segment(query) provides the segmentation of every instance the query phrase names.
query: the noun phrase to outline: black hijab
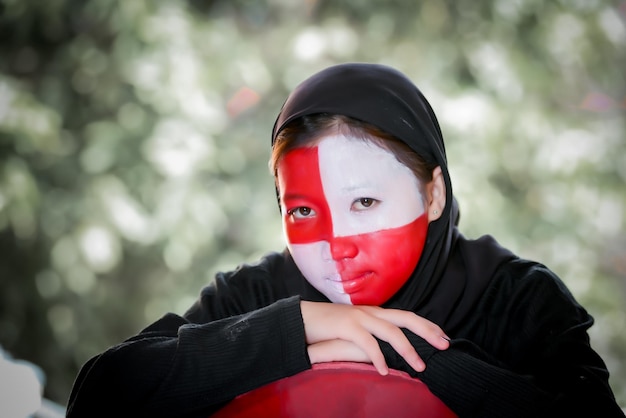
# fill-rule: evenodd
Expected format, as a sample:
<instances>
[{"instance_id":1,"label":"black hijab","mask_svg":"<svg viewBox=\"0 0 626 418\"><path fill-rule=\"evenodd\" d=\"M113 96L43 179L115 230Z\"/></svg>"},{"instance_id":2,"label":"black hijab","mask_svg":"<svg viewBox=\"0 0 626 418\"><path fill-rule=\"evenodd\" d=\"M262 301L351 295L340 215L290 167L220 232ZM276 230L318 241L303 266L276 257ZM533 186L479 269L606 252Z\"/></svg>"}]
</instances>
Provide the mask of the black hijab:
<instances>
[{"instance_id":1,"label":"black hijab","mask_svg":"<svg viewBox=\"0 0 626 418\"><path fill-rule=\"evenodd\" d=\"M405 285L383 306L414 311L448 330L457 326L472 308L483 292L496 269L501 263L513 257L511 253L501 247L489 236L477 241L469 241L462 237L457 228L459 213L458 205L453 196L442 134L436 117L429 103L420 91L405 75L390 67L375 64L351 63L333 66L315 74L300 84L289 96L283 106L274 125L272 136L272 146L278 133L288 124L299 117L321 113L339 114L357 119L371 124L401 140L428 162L441 167L446 189L446 205L439 219L430 223L425 246L417 266ZM322 301L326 298L300 277L306 283L298 283L303 297Z\"/></svg>"}]
</instances>

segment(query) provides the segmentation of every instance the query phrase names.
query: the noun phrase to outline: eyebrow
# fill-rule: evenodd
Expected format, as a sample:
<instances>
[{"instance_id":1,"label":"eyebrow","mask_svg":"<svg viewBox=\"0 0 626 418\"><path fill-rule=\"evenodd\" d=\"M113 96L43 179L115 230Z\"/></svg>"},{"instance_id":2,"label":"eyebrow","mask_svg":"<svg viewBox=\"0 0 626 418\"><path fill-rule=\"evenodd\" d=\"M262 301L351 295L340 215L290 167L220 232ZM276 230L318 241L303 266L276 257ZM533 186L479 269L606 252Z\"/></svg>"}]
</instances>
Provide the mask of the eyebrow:
<instances>
[{"instance_id":1,"label":"eyebrow","mask_svg":"<svg viewBox=\"0 0 626 418\"><path fill-rule=\"evenodd\" d=\"M299 193L289 193L282 196L282 200L295 199L295 200L300 199L311 199L311 196Z\"/></svg>"},{"instance_id":2,"label":"eyebrow","mask_svg":"<svg viewBox=\"0 0 626 418\"><path fill-rule=\"evenodd\" d=\"M363 190L367 191L371 191L372 189L379 188L379 185L369 184L367 185L357 185L347 186L340 189L343 192L351 192Z\"/></svg>"}]
</instances>

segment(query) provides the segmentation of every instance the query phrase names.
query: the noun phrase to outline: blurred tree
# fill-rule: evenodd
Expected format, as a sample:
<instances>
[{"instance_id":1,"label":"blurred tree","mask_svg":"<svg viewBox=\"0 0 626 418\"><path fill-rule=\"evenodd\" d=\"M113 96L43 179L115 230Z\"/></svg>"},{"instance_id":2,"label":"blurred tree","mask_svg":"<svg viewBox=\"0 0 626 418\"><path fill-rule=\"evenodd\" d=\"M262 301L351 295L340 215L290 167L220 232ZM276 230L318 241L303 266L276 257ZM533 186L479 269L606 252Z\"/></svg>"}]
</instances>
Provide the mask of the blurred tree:
<instances>
[{"instance_id":1,"label":"blurred tree","mask_svg":"<svg viewBox=\"0 0 626 418\"><path fill-rule=\"evenodd\" d=\"M272 122L288 91L312 72L339 61L370 61L394 65L412 77L431 100L444 128L456 194L461 203L463 231L470 237L489 232L521 255L541 260L557 272L598 321L591 335L613 374L612 382L621 404L626 406L626 325L623 320L626 274L624 233L626 161L624 114L626 107L626 31L625 26L626 2L560 0L547 4L533 0L433 1L267 1L75 0L3 0L0 9L0 343L15 356L38 363L47 373L46 396L64 404L77 370L90 356L133 334L167 311L183 312L218 269L228 269L283 246L271 177L266 170Z\"/></svg>"}]
</instances>

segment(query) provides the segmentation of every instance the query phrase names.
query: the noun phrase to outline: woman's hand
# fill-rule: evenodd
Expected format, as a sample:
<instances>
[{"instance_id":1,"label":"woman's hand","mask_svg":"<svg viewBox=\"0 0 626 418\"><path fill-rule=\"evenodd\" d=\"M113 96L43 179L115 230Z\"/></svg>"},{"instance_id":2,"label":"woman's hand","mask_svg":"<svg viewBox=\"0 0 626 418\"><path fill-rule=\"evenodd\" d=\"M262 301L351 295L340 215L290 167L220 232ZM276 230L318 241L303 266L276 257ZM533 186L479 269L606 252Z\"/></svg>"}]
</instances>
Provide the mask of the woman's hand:
<instances>
[{"instance_id":1,"label":"woman's hand","mask_svg":"<svg viewBox=\"0 0 626 418\"><path fill-rule=\"evenodd\" d=\"M301 301L301 308L305 329L309 356L312 363L331 361L351 361L372 363L381 375L388 374L388 367L376 338L388 342L399 355L403 357L412 368L419 372L425 370L425 364L400 328L405 328L424 339L435 348L442 350L449 347L449 339L440 327L428 320L408 311L370 306L358 306L319 302Z\"/></svg>"}]
</instances>

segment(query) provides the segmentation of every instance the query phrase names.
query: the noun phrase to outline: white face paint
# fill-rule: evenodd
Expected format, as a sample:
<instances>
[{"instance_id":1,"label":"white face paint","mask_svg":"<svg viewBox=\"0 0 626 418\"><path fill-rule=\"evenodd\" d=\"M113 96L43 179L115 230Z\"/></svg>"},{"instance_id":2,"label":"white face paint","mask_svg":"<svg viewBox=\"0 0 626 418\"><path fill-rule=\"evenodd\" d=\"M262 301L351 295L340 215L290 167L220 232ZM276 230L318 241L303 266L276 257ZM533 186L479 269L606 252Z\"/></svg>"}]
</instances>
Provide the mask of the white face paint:
<instances>
[{"instance_id":1,"label":"white face paint","mask_svg":"<svg viewBox=\"0 0 626 418\"><path fill-rule=\"evenodd\" d=\"M391 152L361 139L341 136L324 137L315 148L300 148L287 153L278 166L278 179L283 215L283 224L290 251L298 267L309 282L333 302L360 304L382 304L392 296L406 281L419 260L427 228L427 221L424 215L424 202L417 179L411 170L398 161Z\"/></svg>"}]
</instances>

